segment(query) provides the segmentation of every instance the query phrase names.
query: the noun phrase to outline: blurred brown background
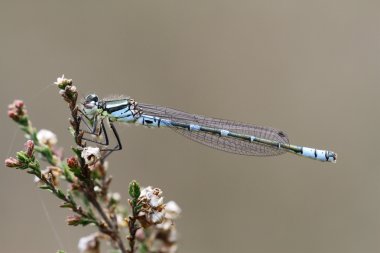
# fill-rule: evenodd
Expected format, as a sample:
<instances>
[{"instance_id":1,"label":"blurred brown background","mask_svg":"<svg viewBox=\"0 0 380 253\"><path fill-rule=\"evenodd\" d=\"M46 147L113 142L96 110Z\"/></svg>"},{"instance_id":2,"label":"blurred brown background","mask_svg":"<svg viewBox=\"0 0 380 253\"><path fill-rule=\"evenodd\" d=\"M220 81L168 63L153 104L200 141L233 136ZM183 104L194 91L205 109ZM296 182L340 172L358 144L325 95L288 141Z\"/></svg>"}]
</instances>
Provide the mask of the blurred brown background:
<instances>
[{"instance_id":1,"label":"blurred brown background","mask_svg":"<svg viewBox=\"0 0 380 253\"><path fill-rule=\"evenodd\" d=\"M52 82L63 73L74 80L83 95L93 91L102 96L122 93L144 102L165 105L191 112L279 128L289 133L291 143L336 151L339 155L337 164L327 164L290 155L270 158L243 157L212 150L187 140L168 130L119 126L125 149L111 156L110 169L114 177L113 189L127 198L127 183L136 178L141 184L161 187L167 200L175 200L184 210L178 225L180 236L180 252L356 253L357 252L380 252L380 205L379 130L380 30L379 1L327 1L270 1L266 0L250 1L47 1L0 1L0 14L1 154L2 159L21 149L24 142L22 134L6 116L6 106L15 98L25 99L35 127L52 129L58 136L60 145L68 149L72 143L67 130L68 111ZM77 238L91 232L91 228L66 227L65 218L70 212L58 208L59 201L49 194L36 189L32 177L19 171L3 168L0 173L0 252L54 252L61 247L68 252L77 252Z\"/></svg>"}]
</instances>

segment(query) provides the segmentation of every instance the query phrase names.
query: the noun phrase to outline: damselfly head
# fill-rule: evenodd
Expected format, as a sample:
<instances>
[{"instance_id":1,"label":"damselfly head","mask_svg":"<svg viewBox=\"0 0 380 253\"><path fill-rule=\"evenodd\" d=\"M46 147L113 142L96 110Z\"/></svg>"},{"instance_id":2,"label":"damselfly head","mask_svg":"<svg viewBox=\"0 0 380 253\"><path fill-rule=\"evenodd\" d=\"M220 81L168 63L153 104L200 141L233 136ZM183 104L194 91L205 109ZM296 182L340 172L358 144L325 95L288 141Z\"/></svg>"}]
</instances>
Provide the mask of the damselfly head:
<instances>
[{"instance_id":1,"label":"damselfly head","mask_svg":"<svg viewBox=\"0 0 380 253\"><path fill-rule=\"evenodd\" d=\"M96 112L99 106L99 99L97 95L95 94L90 94L86 96L83 105L84 112L87 114L92 114Z\"/></svg>"}]
</instances>

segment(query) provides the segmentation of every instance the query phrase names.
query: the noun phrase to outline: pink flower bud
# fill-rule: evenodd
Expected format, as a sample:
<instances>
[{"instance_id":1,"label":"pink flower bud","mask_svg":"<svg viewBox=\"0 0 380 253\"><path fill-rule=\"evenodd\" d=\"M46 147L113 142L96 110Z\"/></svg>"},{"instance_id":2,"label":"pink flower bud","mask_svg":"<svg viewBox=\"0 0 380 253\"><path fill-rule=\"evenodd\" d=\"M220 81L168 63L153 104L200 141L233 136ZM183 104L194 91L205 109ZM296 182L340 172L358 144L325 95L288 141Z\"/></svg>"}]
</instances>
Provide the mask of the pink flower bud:
<instances>
[{"instance_id":1,"label":"pink flower bud","mask_svg":"<svg viewBox=\"0 0 380 253\"><path fill-rule=\"evenodd\" d=\"M8 167L13 168L21 166L21 164L16 158L10 157L5 160L5 165Z\"/></svg>"},{"instance_id":2,"label":"pink flower bud","mask_svg":"<svg viewBox=\"0 0 380 253\"><path fill-rule=\"evenodd\" d=\"M24 145L25 145L27 156L31 158L32 156L33 158L34 146L34 142L32 140L28 140Z\"/></svg>"},{"instance_id":3,"label":"pink flower bud","mask_svg":"<svg viewBox=\"0 0 380 253\"><path fill-rule=\"evenodd\" d=\"M8 113L8 117L9 117L14 120L18 120L17 114L16 114L14 110L9 110Z\"/></svg>"},{"instance_id":4,"label":"pink flower bud","mask_svg":"<svg viewBox=\"0 0 380 253\"><path fill-rule=\"evenodd\" d=\"M139 228L136 232L135 236L137 240L142 241L144 241L146 238L144 231L144 230L143 228Z\"/></svg>"},{"instance_id":5,"label":"pink flower bud","mask_svg":"<svg viewBox=\"0 0 380 253\"><path fill-rule=\"evenodd\" d=\"M24 102L20 100L15 100L12 104L8 105L8 116L14 120L16 121L20 121L21 117L25 115L26 114L26 110L24 108Z\"/></svg>"},{"instance_id":6,"label":"pink flower bud","mask_svg":"<svg viewBox=\"0 0 380 253\"><path fill-rule=\"evenodd\" d=\"M68 224L69 225L73 225L75 226L79 224L81 220L81 217L76 215L70 215L72 216L68 216L66 220Z\"/></svg>"},{"instance_id":7,"label":"pink flower bud","mask_svg":"<svg viewBox=\"0 0 380 253\"><path fill-rule=\"evenodd\" d=\"M71 158L67 158L67 165L71 168L75 168L79 167L79 165L77 159L74 157L69 157Z\"/></svg>"},{"instance_id":8,"label":"pink flower bud","mask_svg":"<svg viewBox=\"0 0 380 253\"><path fill-rule=\"evenodd\" d=\"M15 107L19 109L20 109L24 106L24 102L21 100L15 100L14 103Z\"/></svg>"}]
</instances>

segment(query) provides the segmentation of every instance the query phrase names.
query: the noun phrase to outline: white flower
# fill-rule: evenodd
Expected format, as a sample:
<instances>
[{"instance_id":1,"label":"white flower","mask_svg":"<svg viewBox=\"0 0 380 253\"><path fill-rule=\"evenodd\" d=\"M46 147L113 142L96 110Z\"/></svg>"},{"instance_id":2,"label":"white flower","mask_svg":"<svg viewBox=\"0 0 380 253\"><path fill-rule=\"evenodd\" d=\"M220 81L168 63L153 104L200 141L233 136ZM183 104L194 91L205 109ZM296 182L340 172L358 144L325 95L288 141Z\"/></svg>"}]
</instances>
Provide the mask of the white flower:
<instances>
[{"instance_id":1,"label":"white flower","mask_svg":"<svg viewBox=\"0 0 380 253\"><path fill-rule=\"evenodd\" d=\"M100 150L98 147L88 147L84 148L81 154L81 156L85 161L86 164L92 166L90 165L94 165L101 157Z\"/></svg>"},{"instance_id":2,"label":"white flower","mask_svg":"<svg viewBox=\"0 0 380 253\"><path fill-rule=\"evenodd\" d=\"M73 93L77 91L77 90L76 86L71 86L70 89L71 92Z\"/></svg>"},{"instance_id":3,"label":"white flower","mask_svg":"<svg viewBox=\"0 0 380 253\"><path fill-rule=\"evenodd\" d=\"M56 82L53 83L59 87L59 88L64 89L67 85L71 85L72 83L72 79L66 79L63 74L62 77L58 77Z\"/></svg>"},{"instance_id":4,"label":"white flower","mask_svg":"<svg viewBox=\"0 0 380 253\"><path fill-rule=\"evenodd\" d=\"M64 75L63 73L62 77L58 77L56 82L53 83L57 85L62 83L65 78L64 79Z\"/></svg>"},{"instance_id":5,"label":"white flower","mask_svg":"<svg viewBox=\"0 0 380 253\"><path fill-rule=\"evenodd\" d=\"M84 253L98 253L100 252L99 245L98 234L94 233L96 234L92 234L85 237L83 237L79 240L78 245L79 252Z\"/></svg>"},{"instance_id":6,"label":"white flower","mask_svg":"<svg viewBox=\"0 0 380 253\"><path fill-rule=\"evenodd\" d=\"M116 192L112 193L109 192L107 195L107 197L111 200L115 202L120 202L121 198L121 197L120 193Z\"/></svg>"},{"instance_id":7,"label":"white flower","mask_svg":"<svg viewBox=\"0 0 380 253\"><path fill-rule=\"evenodd\" d=\"M57 137L54 133L49 130L43 129L41 129L37 134L37 138L40 144L42 144L51 148L53 146L57 144Z\"/></svg>"},{"instance_id":8,"label":"white flower","mask_svg":"<svg viewBox=\"0 0 380 253\"><path fill-rule=\"evenodd\" d=\"M113 193L112 193L111 197L114 201L119 202L121 200L121 196L120 193L116 192L115 192Z\"/></svg>"},{"instance_id":9,"label":"white flower","mask_svg":"<svg viewBox=\"0 0 380 253\"><path fill-rule=\"evenodd\" d=\"M40 183L41 180L39 180L41 179L36 176L34 176L34 183Z\"/></svg>"},{"instance_id":10,"label":"white flower","mask_svg":"<svg viewBox=\"0 0 380 253\"><path fill-rule=\"evenodd\" d=\"M128 225L128 224L125 219L123 215L119 214L116 214L116 220L119 227L127 227Z\"/></svg>"},{"instance_id":11,"label":"white flower","mask_svg":"<svg viewBox=\"0 0 380 253\"><path fill-rule=\"evenodd\" d=\"M182 211L180 207L173 201L169 201L165 206L165 218L172 220L177 219L181 212Z\"/></svg>"},{"instance_id":12,"label":"white flower","mask_svg":"<svg viewBox=\"0 0 380 253\"><path fill-rule=\"evenodd\" d=\"M103 190L98 186L96 185L95 187L94 185L94 190L95 192L99 193Z\"/></svg>"}]
</instances>

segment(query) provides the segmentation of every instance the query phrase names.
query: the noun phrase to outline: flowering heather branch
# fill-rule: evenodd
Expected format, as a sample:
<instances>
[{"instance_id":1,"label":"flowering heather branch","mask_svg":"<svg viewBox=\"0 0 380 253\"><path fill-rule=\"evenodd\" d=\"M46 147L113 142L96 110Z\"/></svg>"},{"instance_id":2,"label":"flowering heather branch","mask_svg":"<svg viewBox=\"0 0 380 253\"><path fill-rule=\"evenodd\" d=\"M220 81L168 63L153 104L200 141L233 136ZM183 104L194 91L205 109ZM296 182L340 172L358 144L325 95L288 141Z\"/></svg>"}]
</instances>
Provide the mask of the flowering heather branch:
<instances>
[{"instance_id":1,"label":"flowering heather branch","mask_svg":"<svg viewBox=\"0 0 380 253\"><path fill-rule=\"evenodd\" d=\"M100 148L87 146L83 138L85 132L80 129L82 118L77 104L78 92L71 79L67 79L62 76L55 83L59 89L59 93L68 104L71 116L69 129L74 139L76 146L72 148L74 155L64 159L62 148L57 148L57 137L53 132L43 129L38 131L33 127L24 104L21 100L15 100L8 108L8 116L20 126L21 130L25 132L27 140L24 150L17 152L16 157L7 158L4 163L8 167L23 170L35 176L35 180L41 189L49 191L62 201L60 207L70 209L73 213L67 217L67 224L73 226L83 225L81 226L93 225L97 227L99 232L94 233L79 240L78 249L82 252L100 253L100 240L111 242L112 246L122 253L147 252L176 252L176 231L172 221L181 213L179 207L172 201L164 204L161 189L148 187L141 190L139 184L135 181L131 182L129 188L130 200L128 200L131 210L129 216L126 207L120 204L120 194L108 192L112 177L107 175L107 163ZM60 187L62 179L69 186L66 194ZM125 246L124 233L129 241L129 251ZM41 161L46 161L46 168L41 168Z\"/></svg>"}]
</instances>

